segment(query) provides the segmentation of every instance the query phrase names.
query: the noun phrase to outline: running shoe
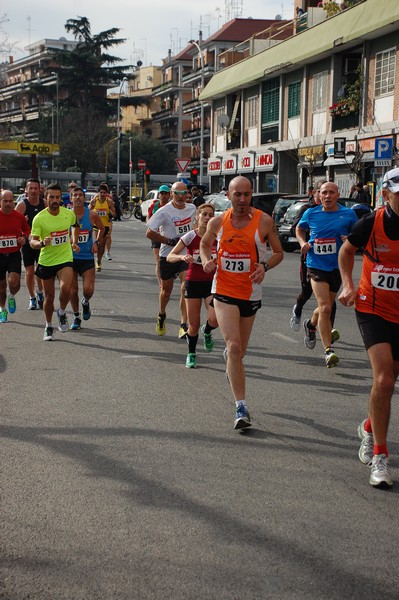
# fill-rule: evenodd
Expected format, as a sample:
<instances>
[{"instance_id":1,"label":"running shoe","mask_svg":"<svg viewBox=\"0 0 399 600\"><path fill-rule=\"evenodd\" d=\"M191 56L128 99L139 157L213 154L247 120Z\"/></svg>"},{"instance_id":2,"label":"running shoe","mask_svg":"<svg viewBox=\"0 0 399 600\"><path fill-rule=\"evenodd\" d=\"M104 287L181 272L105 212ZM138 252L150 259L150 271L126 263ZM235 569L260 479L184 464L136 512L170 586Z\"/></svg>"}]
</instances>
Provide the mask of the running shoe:
<instances>
[{"instance_id":1,"label":"running shoe","mask_svg":"<svg viewBox=\"0 0 399 600\"><path fill-rule=\"evenodd\" d=\"M0 323L7 323L8 321L8 311L5 309L4 309L0 311Z\"/></svg>"},{"instance_id":2,"label":"running shoe","mask_svg":"<svg viewBox=\"0 0 399 600\"><path fill-rule=\"evenodd\" d=\"M91 316L91 311L89 302L84 302L83 298L81 302L82 306L82 312L83 320L89 320Z\"/></svg>"},{"instance_id":3,"label":"running shoe","mask_svg":"<svg viewBox=\"0 0 399 600\"><path fill-rule=\"evenodd\" d=\"M188 368L196 368L197 366L197 358L195 353L189 353L187 356L185 366Z\"/></svg>"},{"instance_id":4,"label":"running shoe","mask_svg":"<svg viewBox=\"0 0 399 600\"><path fill-rule=\"evenodd\" d=\"M295 312L296 308L296 306L295 304L292 310L292 315L290 321L290 325L291 329L295 331L299 331L300 329L300 325L301 315L297 316Z\"/></svg>"},{"instance_id":5,"label":"running shoe","mask_svg":"<svg viewBox=\"0 0 399 600\"><path fill-rule=\"evenodd\" d=\"M31 310L36 310L37 308L37 301L35 297L34 298L30 298L29 305L28 309Z\"/></svg>"},{"instance_id":6,"label":"running shoe","mask_svg":"<svg viewBox=\"0 0 399 600\"><path fill-rule=\"evenodd\" d=\"M79 317L75 317L73 322L70 327L70 329L76 331L81 329L81 320Z\"/></svg>"},{"instance_id":7,"label":"running shoe","mask_svg":"<svg viewBox=\"0 0 399 600\"><path fill-rule=\"evenodd\" d=\"M112 258L109 252L107 252L106 251L105 256L108 261L112 261Z\"/></svg>"},{"instance_id":8,"label":"running shoe","mask_svg":"<svg viewBox=\"0 0 399 600\"><path fill-rule=\"evenodd\" d=\"M44 295L42 292L38 292L36 297L37 301L37 305L40 310L42 310L44 305Z\"/></svg>"},{"instance_id":9,"label":"running shoe","mask_svg":"<svg viewBox=\"0 0 399 600\"><path fill-rule=\"evenodd\" d=\"M234 429L242 429L251 426L250 417L250 415L246 407L242 405L239 405L236 410L236 418L234 424Z\"/></svg>"},{"instance_id":10,"label":"running shoe","mask_svg":"<svg viewBox=\"0 0 399 600\"><path fill-rule=\"evenodd\" d=\"M59 312L59 308L57 311L57 315L59 322L58 328L60 332L64 332L63 333L67 331L69 327L68 320L66 313L65 312L62 316Z\"/></svg>"},{"instance_id":11,"label":"running shoe","mask_svg":"<svg viewBox=\"0 0 399 600\"><path fill-rule=\"evenodd\" d=\"M305 332L304 343L306 347L310 349L314 349L316 344L316 328L313 327L310 323L311 323L310 319L306 319L308 320L304 320L303 325Z\"/></svg>"},{"instance_id":12,"label":"running shoe","mask_svg":"<svg viewBox=\"0 0 399 600\"><path fill-rule=\"evenodd\" d=\"M361 462L365 464L369 464L373 459L373 455L374 443L373 434L366 431L364 428L366 421L365 419L358 427L357 432L358 432L358 436L361 442L358 455Z\"/></svg>"},{"instance_id":13,"label":"running shoe","mask_svg":"<svg viewBox=\"0 0 399 600\"><path fill-rule=\"evenodd\" d=\"M340 334L338 330L336 329L332 329L331 332L331 342L332 344L340 339Z\"/></svg>"},{"instance_id":14,"label":"running shoe","mask_svg":"<svg viewBox=\"0 0 399 600\"><path fill-rule=\"evenodd\" d=\"M184 323L183 322L180 326L178 334L179 339L185 339L187 338L187 334L188 328L186 324Z\"/></svg>"},{"instance_id":15,"label":"running shoe","mask_svg":"<svg viewBox=\"0 0 399 600\"><path fill-rule=\"evenodd\" d=\"M325 359L326 367L328 368L332 368L336 366L339 362L339 358L335 352L329 348L327 348L325 352Z\"/></svg>"},{"instance_id":16,"label":"running shoe","mask_svg":"<svg viewBox=\"0 0 399 600\"><path fill-rule=\"evenodd\" d=\"M205 329L206 325L202 325L204 326L201 326L201 333L202 331L204 337L203 344L204 349L210 352L214 349L214 341L212 335L212 333L205 333Z\"/></svg>"},{"instance_id":17,"label":"running shoe","mask_svg":"<svg viewBox=\"0 0 399 600\"><path fill-rule=\"evenodd\" d=\"M97 260L96 266L96 270L97 272L101 272L102 267L101 266L101 262L98 262Z\"/></svg>"},{"instance_id":18,"label":"running shoe","mask_svg":"<svg viewBox=\"0 0 399 600\"><path fill-rule=\"evenodd\" d=\"M373 455L371 466L371 470L369 482L372 486L380 488L386 488L391 487L393 483L389 471L389 459L385 454Z\"/></svg>"},{"instance_id":19,"label":"running shoe","mask_svg":"<svg viewBox=\"0 0 399 600\"><path fill-rule=\"evenodd\" d=\"M54 339L54 328L51 326L46 326L44 332L43 341L53 341Z\"/></svg>"},{"instance_id":20,"label":"running shoe","mask_svg":"<svg viewBox=\"0 0 399 600\"><path fill-rule=\"evenodd\" d=\"M14 297L12 297L8 296L8 311L12 314L16 312L16 301Z\"/></svg>"},{"instance_id":21,"label":"running shoe","mask_svg":"<svg viewBox=\"0 0 399 600\"><path fill-rule=\"evenodd\" d=\"M158 315L156 326L156 331L159 336L161 336L165 335L166 331L166 326L165 322L166 318L165 317L163 318L159 316Z\"/></svg>"}]
</instances>

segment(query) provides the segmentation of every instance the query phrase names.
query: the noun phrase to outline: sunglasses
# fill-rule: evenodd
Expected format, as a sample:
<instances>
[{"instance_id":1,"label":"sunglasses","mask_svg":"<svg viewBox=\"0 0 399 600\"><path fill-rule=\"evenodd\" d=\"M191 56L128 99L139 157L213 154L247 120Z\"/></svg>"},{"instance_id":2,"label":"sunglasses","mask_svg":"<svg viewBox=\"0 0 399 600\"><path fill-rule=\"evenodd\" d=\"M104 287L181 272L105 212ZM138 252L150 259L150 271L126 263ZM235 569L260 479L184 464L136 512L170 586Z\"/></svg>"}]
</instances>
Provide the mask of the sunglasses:
<instances>
[{"instance_id":1,"label":"sunglasses","mask_svg":"<svg viewBox=\"0 0 399 600\"><path fill-rule=\"evenodd\" d=\"M175 195L182 196L187 194L187 191L174 190L173 192Z\"/></svg>"},{"instance_id":2,"label":"sunglasses","mask_svg":"<svg viewBox=\"0 0 399 600\"><path fill-rule=\"evenodd\" d=\"M396 176L389 179L385 182L386 185L393 184L399 184L399 176Z\"/></svg>"}]
</instances>

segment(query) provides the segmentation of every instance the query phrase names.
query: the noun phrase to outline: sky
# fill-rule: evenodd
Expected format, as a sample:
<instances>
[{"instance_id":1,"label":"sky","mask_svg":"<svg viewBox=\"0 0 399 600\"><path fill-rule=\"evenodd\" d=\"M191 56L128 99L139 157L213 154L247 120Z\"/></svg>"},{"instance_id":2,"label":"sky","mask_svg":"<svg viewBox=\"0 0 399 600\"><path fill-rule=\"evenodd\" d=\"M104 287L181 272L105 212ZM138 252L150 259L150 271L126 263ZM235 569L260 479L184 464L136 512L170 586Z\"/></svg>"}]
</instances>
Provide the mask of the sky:
<instances>
[{"instance_id":1,"label":"sky","mask_svg":"<svg viewBox=\"0 0 399 600\"><path fill-rule=\"evenodd\" d=\"M63 36L69 39L74 39L65 30L64 25L68 19L83 16L89 19L93 34L115 27L120 29L118 36L127 39L124 44L111 50L113 54L122 58L126 64L136 64L139 59L145 65L161 65L170 48L174 55L185 47L190 39L198 39L198 30L202 30L204 39L211 35L227 21L226 16L233 13L226 12L226 8L237 8L243 18L274 19L277 14L288 20L294 17L293 0L142 0L69 0L62 2L55 0L0 0L0 16L2 32L8 35L8 41L16 44L11 53L15 59L22 58L26 53L23 49L29 44L45 38L57 39Z\"/></svg>"}]
</instances>

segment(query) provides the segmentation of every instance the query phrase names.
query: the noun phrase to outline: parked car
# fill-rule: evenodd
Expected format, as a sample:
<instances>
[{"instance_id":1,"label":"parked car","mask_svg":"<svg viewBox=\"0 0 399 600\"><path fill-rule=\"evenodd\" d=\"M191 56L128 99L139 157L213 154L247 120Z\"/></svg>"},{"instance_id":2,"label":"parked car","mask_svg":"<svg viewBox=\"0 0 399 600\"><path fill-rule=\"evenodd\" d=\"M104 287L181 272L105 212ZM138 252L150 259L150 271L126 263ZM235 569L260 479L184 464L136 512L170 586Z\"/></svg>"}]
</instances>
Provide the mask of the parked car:
<instances>
[{"instance_id":1,"label":"parked car","mask_svg":"<svg viewBox=\"0 0 399 600\"><path fill-rule=\"evenodd\" d=\"M142 221L146 221L148 216L148 211L150 207L154 200L158 199L158 193L159 193L158 189L153 189L155 190L150 190L146 195L144 199L141 203L141 219Z\"/></svg>"},{"instance_id":2,"label":"parked car","mask_svg":"<svg viewBox=\"0 0 399 600\"><path fill-rule=\"evenodd\" d=\"M303 208L304 204L308 202L308 197L295 201L292 205L288 207L278 230L280 240L284 251L289 252L293 252L300 247L293 228L293 224L297 219L299 213Z\"/></svg>"},{"instance_id":3,"label":"parked car","mask_svg":"<svg viewBox=\"0 0 399 600\"><path fill-rule=\"evenodd\" d=\"M293 252L300 247L293 229L293 224L296 222L299 212L308 199L306 198L296 202L287 209L279 228L279 237L284 250L288 252ZM343 206L350 208L355 211L356 215L360 218L365 215L370 213L373 209L370 205L362 204L346 198L340 198L339 203Z\"/></svg>"},{"instance_id":4,"label":"parked car","mask_svg":"<svg viewBox=\"0 0 399 600\"><path fill-rule=\"evenodd\" d=\"M259 192L257 193L253 193L251 203L251 205L260 210L272 216L273 211L278 200L286 195L286 194L275 192Z\"/></svg>"},{"instance_id":5,"label":"parked car","mask_svg":"<svg viewBox=\"0 0 399 600\"><path fill-rule=\"evenodd\" d=\"M217 216L221 214L231 207L231 202L224 193L219 194L212 194L205 197L204 199L207 204L211 204L214 208L215 216Z\"/></svg>"},{"instance_id":6,"label":"parked car","mask_svg":"<svg viewBox=\"0 0 399 600\"><path fill-rule=\"evenodd\" d=\"M278 199L274 207L272 215L277 230L279 230L284 219L284 217L288 209L297 202L301 200L306 201L308 200L308 196L303 194L294 194L290 195L286 195Z\"/></svg>"}]
</instances>

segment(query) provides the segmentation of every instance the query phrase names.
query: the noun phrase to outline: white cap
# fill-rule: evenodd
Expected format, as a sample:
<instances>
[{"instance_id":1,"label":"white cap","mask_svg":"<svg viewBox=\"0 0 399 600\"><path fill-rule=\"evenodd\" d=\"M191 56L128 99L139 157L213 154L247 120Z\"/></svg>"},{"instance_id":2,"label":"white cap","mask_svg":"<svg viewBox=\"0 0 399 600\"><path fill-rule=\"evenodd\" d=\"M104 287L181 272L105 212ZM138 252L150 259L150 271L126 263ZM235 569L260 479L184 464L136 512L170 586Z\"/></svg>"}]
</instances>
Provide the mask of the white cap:
<instances>
[{"instance_id":1,"label":"white cap","mask_svg":"<svg viewBox=\"0 0 399 600\"><path fill-rule=\"evenodd\" d=\"M387 172L386 173L383 179L382 187L385 189L389 189L391 192L395 193L399 192L399 168L394 168Z\"/></svg>"}]
</instances>

